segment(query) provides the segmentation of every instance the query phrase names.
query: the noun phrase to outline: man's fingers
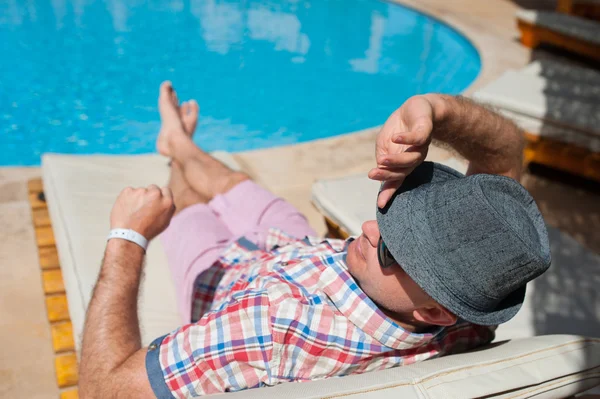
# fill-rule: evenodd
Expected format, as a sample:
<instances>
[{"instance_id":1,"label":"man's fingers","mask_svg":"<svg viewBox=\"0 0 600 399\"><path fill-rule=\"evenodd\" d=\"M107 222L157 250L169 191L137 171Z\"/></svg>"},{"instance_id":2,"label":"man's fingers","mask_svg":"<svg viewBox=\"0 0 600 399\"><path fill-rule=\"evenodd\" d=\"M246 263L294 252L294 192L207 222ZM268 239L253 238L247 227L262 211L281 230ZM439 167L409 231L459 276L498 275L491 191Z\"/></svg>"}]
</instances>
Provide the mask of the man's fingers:
<instances>
[{"instance_id":1,"label":"man's fingers","mask_svg":"<svg viewBox=\"0 0 600 399\"><path fill-rule=\"evenodd\" d=\"M167 187L163 187L160 189L164 198L173 199L173 195L171 189Z\"/></svg>"},{"instance_id":2,"label":"man's fingers","mask_svg":"<svg viewBox=\"0 0 600 399\"><path fill-rule=\"evenodd\" d=\"M431 141L432 121L424 118L416 124L412 129L408 131L395 134L392 138L392 141L397 144L420 146L427 145Z\"/></svg>"},{"instance_id":3,"label":"man's fingers","mask_svg":"<svg viewBox=\"0 0 600 399\"><path fill-rule=\"evenodd\" d=\"M171 214L175 212L176 208L173 195L171 189L167 187L166 187L161 188L161 189L163 201L167 202L166 203L170 208L170 210Z\"/></svg>"},{"instance_id":4,"label":"man's fingers","mask_svg":"<svg viewBox=\"0 0 600 399\"><path fill-rule=\"evenodd\" d=\"M397 134L393 136L392 141L397 144L419 146L423 146L428 144L430 140L430 134L418 131L410 131L408 132L404 132Z\"/></svg>"},{"instance_id":5,"label":"man's fingers","mask_svg":"<svg viewBox=\"0 0 600 399\"><path fill-rule=\"evenodd\" d=\"M411 168L395 169L388 169L374 168L367 174L370 179L381 181L396 180L403 180L412 170Z\"/></svg>"},{"instance_id":6,"label":"man's fingers","mask_svg":"<svg viewBox=\"0 0 600 399\"><path fill-rule=\"evenodd\" d=\"M385 206L402 183L402 181L386 181L384 184L382 189L379 194L377 201L377 206L380 208L386 207Z\"/></svg>"},{"instance_id":7,"label":"man's fingers","mask_svg":"<svg viewBox=\"0 0 600 399\"><path fill-rule=\"evenodd\" d=\"M161 190L157 185L153 184L151 184L145 189L146 193L149 194L151 199L161 198L162 194Z\"/></svg>"},{"instance_id":8,"label":"man's fingers","mask_svg":"<svg viewBox=\"0 0 600 399\"><path fill-rule=\"evenodd\" d=\"M377 157L377 163L386 169L403 168L408 168L416 166L424 160L425 156L422 151L413 151L409 152L404 152L396 154L389 154L381 155Z\"/></svg>"},{"instance_id":9,"label":"man's fingers","mask_svg":"<svg viewBox=\"0 0 600 399\"><path fill-rule=\"evenodd\" d=\"M174 198L171 189L167 187L163 187L162 189L161 187L162 196L163 200L169 204L174 210L175 205L174 202Z\"/></svg>"}]
</instances>

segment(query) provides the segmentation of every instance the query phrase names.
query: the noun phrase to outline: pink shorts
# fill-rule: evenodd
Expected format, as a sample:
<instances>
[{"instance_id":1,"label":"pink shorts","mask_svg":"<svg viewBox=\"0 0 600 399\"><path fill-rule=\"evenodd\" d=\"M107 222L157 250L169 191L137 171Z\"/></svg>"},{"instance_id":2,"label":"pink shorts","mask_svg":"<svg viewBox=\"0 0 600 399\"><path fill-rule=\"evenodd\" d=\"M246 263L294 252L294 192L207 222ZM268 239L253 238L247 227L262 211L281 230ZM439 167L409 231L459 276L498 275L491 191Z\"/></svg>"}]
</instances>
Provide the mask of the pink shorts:
<instances>
[{"instance_id":1,"label":"pink shorts","mask_svg":"<svg viewBox=\"0 0 600 399\"><path fill-rule=\"evenodd\" d=\"M295 207L249 180L239 184L225 194L216 196L207 204L198 204L185 208L173 218L169 226L160 236L169 264L175 285L178 304L184 323L189 323L191 315L191 301L194 282L197 276L213 264L230 244L242 237L256 244L259 248L264 249L268 230L272 228L278 228L288 234L298 238L316 235L305 217Z\"/></svg>"}]
</instances>

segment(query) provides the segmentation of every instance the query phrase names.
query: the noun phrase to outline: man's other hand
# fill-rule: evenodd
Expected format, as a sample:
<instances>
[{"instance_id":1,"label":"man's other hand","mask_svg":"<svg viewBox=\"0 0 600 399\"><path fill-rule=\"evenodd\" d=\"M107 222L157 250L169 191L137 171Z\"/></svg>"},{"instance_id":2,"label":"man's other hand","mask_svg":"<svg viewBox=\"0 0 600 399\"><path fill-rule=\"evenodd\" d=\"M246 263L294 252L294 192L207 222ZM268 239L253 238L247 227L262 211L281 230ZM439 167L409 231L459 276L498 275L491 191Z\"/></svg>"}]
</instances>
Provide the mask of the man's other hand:
<instances>
[{"instance_id":1,"label":"man's other hand","mask_svg":"<svg viewBox=\"0 0 600 399\"><path fill-rule=\"evenodd\" d=\"M421 163L425 160L432 137L433 121L433 106L426 96L418 95L410 98L388 118L378 135L376 139L376 158L377 166L369 172L368 178L385 182L382 190L378 198L377 205L381 208L385 206L396 190L401 185L405 178L409 174Z\"/></svg>"},{"instance_id":2,"label":"man's other hand","mask_svg":"<svg viewBox=\"0 0 600 399\"><path fill-rule=\"evenodd\" d=\"M144 236L147 240L151 240L167 228L174 213L175 209L172 192L169 188L160 188L155 185L151 185L146 188L125 188L119 195L115 203L111 212L111 229L120 228L131 229Z\"/></svg>"}]
</instances>

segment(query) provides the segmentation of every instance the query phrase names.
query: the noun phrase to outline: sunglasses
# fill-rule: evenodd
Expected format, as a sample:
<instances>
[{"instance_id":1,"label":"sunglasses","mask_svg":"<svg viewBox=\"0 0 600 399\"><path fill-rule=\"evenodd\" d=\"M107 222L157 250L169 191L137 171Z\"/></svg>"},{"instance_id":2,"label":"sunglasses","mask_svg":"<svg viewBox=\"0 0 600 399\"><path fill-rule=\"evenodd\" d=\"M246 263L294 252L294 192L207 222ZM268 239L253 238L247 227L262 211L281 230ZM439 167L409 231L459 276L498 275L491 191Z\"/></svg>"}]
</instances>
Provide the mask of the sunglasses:
<instances>
[{"instance_id":1,"label":"sunglasses","mask_svg":"<svg viewBox=\"0 0 600 399\"><path fill-rule=\"evenodd\" d=\"M382 268L388 268L397 263L393 257L389 250L380 236L378 244L377 253L379 263Z\"/></svg>"}]
</instances>

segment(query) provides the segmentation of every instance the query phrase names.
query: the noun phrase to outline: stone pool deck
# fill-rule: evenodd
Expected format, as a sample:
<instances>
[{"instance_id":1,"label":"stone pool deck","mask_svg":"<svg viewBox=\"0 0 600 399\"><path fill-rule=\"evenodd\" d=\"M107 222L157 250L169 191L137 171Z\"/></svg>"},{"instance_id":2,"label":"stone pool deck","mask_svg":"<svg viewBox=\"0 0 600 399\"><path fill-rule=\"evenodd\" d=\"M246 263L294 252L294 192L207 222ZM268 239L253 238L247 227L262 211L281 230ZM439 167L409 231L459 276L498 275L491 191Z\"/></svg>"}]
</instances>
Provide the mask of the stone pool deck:
<instances>
[{"instance_id":1,"label":"stone pool deck","mask_svg":"<svg viewBox=\"0 0 600 399\"><path fill-rule=\"evenodd\" d=\"M0 355L0 397L57 398L59 392L55 382L50 332L45 313L41 280L27 195L26 183L28 179L40 176L40 168L1 168L0 173L0 309L0 342L4 343ZM298 145L236 154L237 161L260 183L291 202L307 215L314 228L319 232L324 232L323 220L310 203L310 188L315 179L367 172L374 163L374 139L377 128L361 132ZM468 93L492 80L509 68L519 68L529 62L530 52L518 44L514 15L518 6L511 2L502 0L481 1L477 0L406 0L400 2L430 14L452 25L472 40L482 56L483 66L480 76L467 91ZM523 181L533 194L550 224L563 230L594 251L600 252L600 238L591 228L600 225L600 194L581 188L576 188L553 179L527 174ZM433 149L431 153L437 157L447 156L442 149Z\"/></svg>"}]
</instances>

